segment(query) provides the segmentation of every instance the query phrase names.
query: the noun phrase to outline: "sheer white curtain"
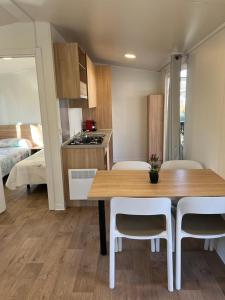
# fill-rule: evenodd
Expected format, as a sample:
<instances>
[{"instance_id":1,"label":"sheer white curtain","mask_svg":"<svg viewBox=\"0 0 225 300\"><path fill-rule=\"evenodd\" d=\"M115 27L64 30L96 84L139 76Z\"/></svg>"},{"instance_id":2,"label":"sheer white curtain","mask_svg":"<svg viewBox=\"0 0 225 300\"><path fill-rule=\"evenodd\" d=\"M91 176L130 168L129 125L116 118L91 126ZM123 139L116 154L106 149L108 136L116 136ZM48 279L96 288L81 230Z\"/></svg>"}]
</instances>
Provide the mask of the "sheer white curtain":
<instances>
[{"instance_id":1,"label":"sheer white curtain","mask_svg":"<svg viewBox=\"0 0 225 300\"><path fill-rule=\"evenodd\" d=\"M167 160L175 160L180 159L180 75L182 59L182 55L172 55L171 58L169 77L169 90L168 97L166 105L167 105L167 116L165 120L166 126L165 137L164 158L167 162Z\"/></svg>"}]
</instances>

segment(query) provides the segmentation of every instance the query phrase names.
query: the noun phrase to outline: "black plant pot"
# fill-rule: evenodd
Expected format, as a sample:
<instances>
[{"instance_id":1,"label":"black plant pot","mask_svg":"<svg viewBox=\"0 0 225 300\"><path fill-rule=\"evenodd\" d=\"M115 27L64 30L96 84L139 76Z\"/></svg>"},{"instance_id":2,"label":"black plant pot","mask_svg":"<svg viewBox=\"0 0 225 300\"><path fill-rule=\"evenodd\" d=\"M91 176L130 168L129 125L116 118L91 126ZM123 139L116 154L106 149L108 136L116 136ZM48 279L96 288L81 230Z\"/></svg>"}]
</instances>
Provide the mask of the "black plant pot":
<instances>
[{"instance_id":1,"label":"black plant pot","mask_svg":"<svg viewBox=\"0 0 225 300\"><path fill-rule=\"evenodd\" d=\"M158 171L154 170L153 170L149 172L150 182L153 184L157 184L158 183L159 175Z\"/></svg>"}]
</instances>

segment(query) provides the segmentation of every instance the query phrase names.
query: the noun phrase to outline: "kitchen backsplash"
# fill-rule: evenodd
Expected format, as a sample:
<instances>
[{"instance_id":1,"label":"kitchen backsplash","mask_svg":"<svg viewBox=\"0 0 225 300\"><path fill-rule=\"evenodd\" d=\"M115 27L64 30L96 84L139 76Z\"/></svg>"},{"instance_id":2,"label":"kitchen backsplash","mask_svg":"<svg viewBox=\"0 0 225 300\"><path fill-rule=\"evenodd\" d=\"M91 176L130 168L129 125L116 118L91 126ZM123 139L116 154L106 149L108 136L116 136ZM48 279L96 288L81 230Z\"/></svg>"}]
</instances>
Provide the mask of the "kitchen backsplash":
<instances>
[{"instance_id":1,"label":"kitchen backsplash","mask_svg":"<svg viewBox=\"0 0 225 300\"><path fill-rule=\"evenodd\" d=\"M76 134L81 131L82 127L82 109L80 108L69 108L68 112L69 116L69 123L70 133L70 137L74 136Z\"/></svg>"}]
</instances>

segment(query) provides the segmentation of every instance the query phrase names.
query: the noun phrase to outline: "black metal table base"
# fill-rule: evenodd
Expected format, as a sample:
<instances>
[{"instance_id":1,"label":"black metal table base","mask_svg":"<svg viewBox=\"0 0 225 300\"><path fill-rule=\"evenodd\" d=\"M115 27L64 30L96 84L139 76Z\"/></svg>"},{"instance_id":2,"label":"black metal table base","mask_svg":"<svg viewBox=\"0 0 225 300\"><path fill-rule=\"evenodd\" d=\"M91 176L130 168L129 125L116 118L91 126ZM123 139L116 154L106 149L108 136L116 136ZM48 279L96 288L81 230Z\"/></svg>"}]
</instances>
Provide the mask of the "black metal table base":
<instances>
[{"instance_id":1,"label":"black metal table base","mask_svg":"<svg viewBox=\"0 0 225 300\"><path fill-rule=\"evenodd\" d=\"M100 244L100 254L103 255L107 255L106 235L105 215L105 204L104 200L100 200L98 201L99 219L99 226Z\"/></svg>"}]
</instances>

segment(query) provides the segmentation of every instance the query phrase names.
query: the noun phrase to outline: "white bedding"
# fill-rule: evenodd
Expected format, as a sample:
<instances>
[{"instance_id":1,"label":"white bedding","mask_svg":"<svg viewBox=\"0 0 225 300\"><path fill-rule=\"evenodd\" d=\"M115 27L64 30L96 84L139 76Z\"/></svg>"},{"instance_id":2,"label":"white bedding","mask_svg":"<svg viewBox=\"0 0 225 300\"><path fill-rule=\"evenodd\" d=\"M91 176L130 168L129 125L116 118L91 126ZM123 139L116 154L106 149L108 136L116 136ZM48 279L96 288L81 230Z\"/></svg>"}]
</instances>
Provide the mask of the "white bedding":
<instances>
[{"instance_id":1,"label":"white bedding","mask_svg":"<svg viewBox=\"0 0 225 300\"><path fill-rule=\"evenodd\" d=\"M18 162L24 159L30 155L30 151L28 148L20 147L9 147L1 148L0 146L0 165L2 176L3 177L9 174L14 165Z\"/></svg>"},{"instance_id":2,"label":"white bedding","mask_svg":"<svg viewBox=\"0 0 225 300\"><path fill-rule=\"evenodd\" d=\"M43 184L47 183L46 176L46 167L45 163L44 150L41 150L27 158L22 161L18 162L12 169L7 180L6 185L9 189L13 190L19 187L26 185L39 184Z\"/></svg>"}]
</instances>

